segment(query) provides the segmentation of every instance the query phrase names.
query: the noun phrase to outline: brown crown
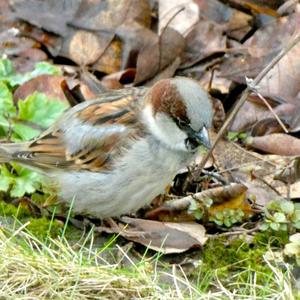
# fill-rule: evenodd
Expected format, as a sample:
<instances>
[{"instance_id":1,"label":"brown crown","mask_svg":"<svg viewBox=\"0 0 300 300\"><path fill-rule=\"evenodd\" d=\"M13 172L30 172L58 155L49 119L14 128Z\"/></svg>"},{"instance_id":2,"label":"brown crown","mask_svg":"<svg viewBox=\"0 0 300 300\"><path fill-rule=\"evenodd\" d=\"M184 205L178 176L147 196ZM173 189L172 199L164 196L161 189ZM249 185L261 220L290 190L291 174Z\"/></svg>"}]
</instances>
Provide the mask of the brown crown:
<instances>
[{"instance_id":1,"label":"brown crown","mask_svg":"<svg viewBox=\"0 0 300 300\"><path fill-rule=\"evenodd\" d=\"M153 114L160 113L164 113L168 115L173 118L184 120L188 122L186 107L184 102L176 86L177 85L172 84L170 79L164 79L155 84L151 89L149 95L149 99L152 103L153 109Z\"/></svg>"}]
</instances>

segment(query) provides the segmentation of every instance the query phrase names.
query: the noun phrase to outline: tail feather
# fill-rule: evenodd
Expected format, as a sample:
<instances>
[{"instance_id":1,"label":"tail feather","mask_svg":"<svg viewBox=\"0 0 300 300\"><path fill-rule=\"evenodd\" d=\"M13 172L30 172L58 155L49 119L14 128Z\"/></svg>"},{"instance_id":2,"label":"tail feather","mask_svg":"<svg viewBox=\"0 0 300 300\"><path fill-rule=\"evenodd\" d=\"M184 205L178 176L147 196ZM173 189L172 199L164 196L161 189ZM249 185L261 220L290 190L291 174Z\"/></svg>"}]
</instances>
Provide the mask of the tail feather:
<instances>
[{"instance_id":1,"label":"tail feather","mask_svg":"<svg viewBox=\"0 0 300 300\"><path fill-rule=\"evenodd\" d=\"M25 150L28 144L26 143L1 143L0 146L0 163L5 163L9 162L13 160L19 160L17 159L16 158L16 154L21 152Z\"/></svg>"}]
</instances>

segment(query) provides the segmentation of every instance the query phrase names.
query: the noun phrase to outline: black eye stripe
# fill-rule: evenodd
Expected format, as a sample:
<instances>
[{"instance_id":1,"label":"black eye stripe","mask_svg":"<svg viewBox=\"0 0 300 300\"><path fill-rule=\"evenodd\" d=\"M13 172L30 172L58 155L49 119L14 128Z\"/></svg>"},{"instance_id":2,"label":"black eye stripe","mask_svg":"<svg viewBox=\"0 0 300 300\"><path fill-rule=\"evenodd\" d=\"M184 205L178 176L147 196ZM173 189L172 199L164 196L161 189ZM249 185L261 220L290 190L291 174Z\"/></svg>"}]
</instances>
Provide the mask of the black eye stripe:
<instances>
[{"instance_id":1,"label":"black eye stripe","mask_svg":"<svg viewBox=\"0 0 300 300\"><path fill-rule=\"evenodd\" d=\"M176 124L180 129L184 129L185 130L189 128L190 126L190 121L188 119L184 120L184 119L175 118L173 119Z\"/></svg>"}]
</instances>

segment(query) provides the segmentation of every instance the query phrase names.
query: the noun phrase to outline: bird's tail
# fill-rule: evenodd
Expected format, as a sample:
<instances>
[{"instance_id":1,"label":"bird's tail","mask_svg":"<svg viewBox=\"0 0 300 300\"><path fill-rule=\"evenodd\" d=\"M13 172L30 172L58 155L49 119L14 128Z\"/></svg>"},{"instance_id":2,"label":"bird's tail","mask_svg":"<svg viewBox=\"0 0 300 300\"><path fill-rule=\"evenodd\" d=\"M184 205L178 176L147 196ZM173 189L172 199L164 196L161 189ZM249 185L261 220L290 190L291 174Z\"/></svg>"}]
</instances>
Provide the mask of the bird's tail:
<instances>
[{"instance_id":1,"label":"bird's tail","mask_svg":"<svg viewBox=\"0 0 300 300\"><path fill-rule=\"evenodd\" d=\"M15 160L15 154L24 151L27 144L26 142L24 143L1 143L0 146L0 163L6 163L12 161L10 160Z\"/></svg>"}]
</instances>

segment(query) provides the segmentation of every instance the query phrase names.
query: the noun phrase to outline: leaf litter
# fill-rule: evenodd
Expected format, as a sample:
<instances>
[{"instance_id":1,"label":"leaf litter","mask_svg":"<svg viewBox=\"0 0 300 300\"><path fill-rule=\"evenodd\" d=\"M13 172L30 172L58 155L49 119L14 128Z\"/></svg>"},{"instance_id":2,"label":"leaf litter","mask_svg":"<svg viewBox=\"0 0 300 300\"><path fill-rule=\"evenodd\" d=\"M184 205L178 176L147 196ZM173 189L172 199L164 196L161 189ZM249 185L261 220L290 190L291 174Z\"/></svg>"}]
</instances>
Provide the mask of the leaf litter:
<instances>
[{"instance_id":1,"label":"leaf litter","mask_svg":"<svg viewBox=\"0 0 300 300\"><path fill-rule=\"evenodd\" d=\"M254 78L286 45L299 31L299 6L283 7L281 1L270 1L264 5L257 1L188 1L115 1L58 1L55 5L50 1L11 1L0 14L0 50L4 56L0 62L0 139L25 140L31 138L50 125L67 106L90 99L105 90L152 84L157 80L178 75L190 75L204 85L213 98L215 109L215 127L219 128L247 84L246 78ZM225 138L217 146L207 173L197 171L200 175L195 179L193 175L197 169L197 164L177 175L169 192L162 197L164 201L139 212L136 217L124 217L115 231L127 239L166 253L176 253L203 246L207 239L205 227L214 232L223 231L235 224L242 224L252 220L256 221L266 204L276 198L299 198L299 167L297 163L300 150L299 137L299 117L298 44L266 75L247 100L231 123L227 137L233 132L237 132L234 143ZM44 190L29 175L13 169L1 169L1 190L11 197L20 197ZM25 180L23 194L18 189L18 178ZM274 115L282 121L288 132L283 130ZM268 108L259 96L264 97L273 110ZM210 194L202 199L201 193ZM28 186L31 179L34 187ZM275 159L269 154L277 154Z\"/></svg>"}]
</instances>

